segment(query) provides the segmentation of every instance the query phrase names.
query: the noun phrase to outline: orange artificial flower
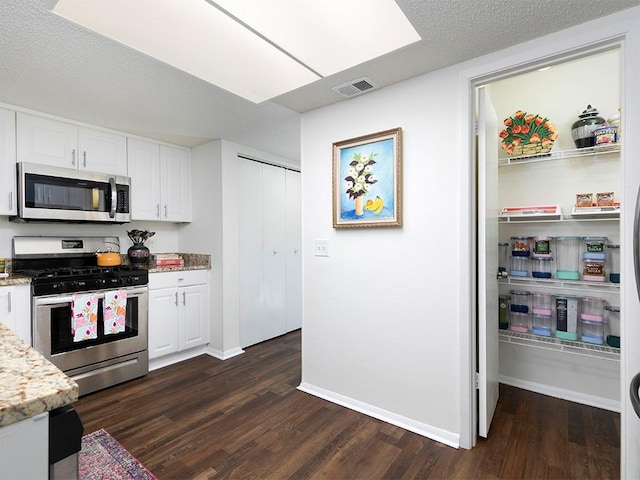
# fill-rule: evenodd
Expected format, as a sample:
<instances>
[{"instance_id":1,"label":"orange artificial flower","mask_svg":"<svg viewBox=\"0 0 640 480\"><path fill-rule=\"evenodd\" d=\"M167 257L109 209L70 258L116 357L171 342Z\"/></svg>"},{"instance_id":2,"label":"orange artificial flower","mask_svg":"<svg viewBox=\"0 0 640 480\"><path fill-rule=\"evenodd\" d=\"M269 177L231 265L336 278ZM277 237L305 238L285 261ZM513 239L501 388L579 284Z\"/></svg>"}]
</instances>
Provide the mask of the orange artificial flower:
<instances>
[{"instance_id":1,"label":"orange artificial flower","mask_svg":"<svg viewBox=\"0 0 640 480\"><path fill-rule=\"evenodd\" d=\"M526 134L530 132L530 126L528 125L523 125L520 127L520 131L522 134Z\"/></svg>"},{"instance_id":2,"label":"orange artificial flower","mask_svg":"<svg viewBox=\"0 0 640 480\"><path fill-rule=\"evenodd\" d=\"M521 132L521 125L514 125L512 128L512 133L516 134Z\"/></svg>"},{"instance_id":3,"label":"orange artificial flower","mask_svg":"<svg viewBox=\"0 0 640 480\"><path fill-rule=\"evenodd\" d=\"M525 112L521 111L523 110L518 110L515 114L516 118L520 119L524 114Z\"/></svg>"},{"instance_id":4,"label":"orange artificial flower","mask_svg":"<svg viewBox=\"0 0 640 480\"><path fill-rule=\"evenodd\" d=\"M511 126L512 124L512 119L511 117L504 119L504 125L507 126Z\"/></svg>"},{"instance_id":5,"label":"orange artificial flower","mask_svg":"<svg viewBox=\"0 0 640 480\"><path fill-rule=\"evenodd\" d=\"M529 141L531 142L529 143L536 143L540 142L540 137L538 133L537 132L532 135L531 136Z\"/></svg>"},{"instance_id":6,"label":"orange artificial flower","mask_svg":"<svg viewBox=\"0 0 640 480\"><path fill-rule=\"evenodd\" d=\"M527 123L531 123L532 119L533 121L534 116L533 114L529 114L525 116L525 122Z\"/></svg>"},{"instance_id":7,"label":"orange artificial flower","mask_svg":"<svg viewBox=\"0 0 640 480\"><path fill-rule=\"evenodd\" d=\"M501 139L502 138L506 138L509 135L507 131L506 130L502 130L499 135Z\"/></svg>"}]
</instances>

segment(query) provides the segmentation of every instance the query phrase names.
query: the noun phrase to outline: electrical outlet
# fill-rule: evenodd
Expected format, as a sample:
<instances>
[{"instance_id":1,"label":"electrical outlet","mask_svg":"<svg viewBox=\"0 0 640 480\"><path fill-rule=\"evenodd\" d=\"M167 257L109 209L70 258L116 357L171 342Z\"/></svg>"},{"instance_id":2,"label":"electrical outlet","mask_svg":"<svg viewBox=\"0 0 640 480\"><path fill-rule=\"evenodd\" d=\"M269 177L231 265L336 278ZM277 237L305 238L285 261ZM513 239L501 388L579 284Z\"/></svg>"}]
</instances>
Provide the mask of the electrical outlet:
<instances>
[{"instance_id":1,"label":"electrical outlet","mask_svg":"<svg viewBox=\"0 0 640 480\"><path fill-rule=\"evenodd\" d=\"M326 239L316 239L315 242L315 256L328 257L329 255L329 241Z\"/></svg>"}]
</instances>

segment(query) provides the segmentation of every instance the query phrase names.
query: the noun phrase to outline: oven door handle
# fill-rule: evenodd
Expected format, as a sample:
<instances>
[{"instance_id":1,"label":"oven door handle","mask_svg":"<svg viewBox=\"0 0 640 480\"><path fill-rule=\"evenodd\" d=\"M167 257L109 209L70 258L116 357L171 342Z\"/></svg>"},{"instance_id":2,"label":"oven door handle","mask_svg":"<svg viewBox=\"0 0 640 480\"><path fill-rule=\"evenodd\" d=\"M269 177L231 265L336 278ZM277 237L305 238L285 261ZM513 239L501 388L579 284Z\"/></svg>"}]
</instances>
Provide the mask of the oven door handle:
<instances>
[{"instance_id":1,"label":"oven door handle","mask_svg":"<svg viewBox=\"0 0 640 480\"><path fill-rule=\"evenodd\" d=\"M35 306L50 305L65 303L71 303L74 299L74 295L69 295L67 296L56 296L35 298L34 303ZM128 298L142 294L148 293L148 287L141 287L139 288L125 289ZM103 291L95 294L99 298L104 298L105 295Z\"/></svg>"}]
</instances>

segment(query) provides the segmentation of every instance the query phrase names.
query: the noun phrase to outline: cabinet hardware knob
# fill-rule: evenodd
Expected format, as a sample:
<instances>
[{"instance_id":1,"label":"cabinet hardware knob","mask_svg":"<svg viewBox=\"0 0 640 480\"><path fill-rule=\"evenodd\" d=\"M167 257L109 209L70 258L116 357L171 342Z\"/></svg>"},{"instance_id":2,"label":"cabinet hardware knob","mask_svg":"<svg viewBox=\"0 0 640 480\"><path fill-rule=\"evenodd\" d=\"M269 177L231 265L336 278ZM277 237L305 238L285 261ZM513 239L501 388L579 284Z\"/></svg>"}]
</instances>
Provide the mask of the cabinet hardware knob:
<instances>
[{"instance_id":1,"label":"cabinet hardware knob","mask_svg":"<svg viewBox=\"0 0 640 480\"><path fill-rule=\"evenodd\" d=\"M13 192L10 192L9 195L9 210L12 210L13 208Z\"/></svg>"},{"instance_id":2,"label":"cabinet hardware knob","mask_svg":"<svg viewBox=\"0 0 640 480\"><path fill-rule=\"evenodd\" d=\"M168 207L166 203L164 206L164 215L166 219L168 216Z\"/></svg>"},{"instance_id":3,"label":"cabinet hardware knob","mask_svg":"<svg viewBox=\"0 0 640 480\"><path fill-rule=\"evenodd\" d=\"M183 291L183 305L186 305L186 292Z\"/></svg>"},{"instance_id":4,"label":"cabinet hardware knob","mask_svg":"<svg viewBox=\"0 0 640 480\"><path fill-rule=\"evenodd\" d=\"M86 155L86 151L83 151L83 166L86 167L87 165Z\"/></svg>"},{"instance_id":5,"label":"cabinet hardware knob","mask_svg":"<svg viewBox=\"0 0 640 480\"><path fill-rule=\"evenodd\" d=\"M76 150L74 149L72 149L72 165L75 166L76 164Z\"/></svg>"},{"instance_id":6,"label":"cabinet hardware knob","mask_svg":"<svg viewBox=\"0 0 640 480\"><path fill-rule=\"evenodd\" d=\"M175 304L177 307L178 303L178 293L176 290L175 295Z\"/></svg>"},{"instance_id":7,"label":"cabinet hardware knob","mask_svg":"<svg viewBox=\"0 0 640 480\"><path fill-rule=\"evenodd\" d=\"M277 255L277 250L275 249L273 249L273 254L276 255Z\"/></svg>"},{"instance_id":8,"label":"cabinet hardware knob","mask_svg":"<svg viewBox=\"0 0 640 480\"><path fill-rule=\"evenodd\" d=\"M295 255L296 254L298 253L298 249L295 249L293 250Z\"/></svg>"},{"instance_id":9,"label":"cabinet hardware knob","mask_svg":"<svg viewBox=\"0 0 640 480\"><path fill-rule=\"evenodd\" d=\"M156 210L156 214L157 218L160 218L160 205L158 202Z\"/></svg>"},{"instance_id":10,"label":"cabinet hardware knob","mask_svg":"<svg viewBox=\"0 0 640 480\"><path fill-rule=\"evenodd\" d=\"M8 293L8 312L11 313L12 311L12 293L10 290Z\"/></svg>"}]
</instances>

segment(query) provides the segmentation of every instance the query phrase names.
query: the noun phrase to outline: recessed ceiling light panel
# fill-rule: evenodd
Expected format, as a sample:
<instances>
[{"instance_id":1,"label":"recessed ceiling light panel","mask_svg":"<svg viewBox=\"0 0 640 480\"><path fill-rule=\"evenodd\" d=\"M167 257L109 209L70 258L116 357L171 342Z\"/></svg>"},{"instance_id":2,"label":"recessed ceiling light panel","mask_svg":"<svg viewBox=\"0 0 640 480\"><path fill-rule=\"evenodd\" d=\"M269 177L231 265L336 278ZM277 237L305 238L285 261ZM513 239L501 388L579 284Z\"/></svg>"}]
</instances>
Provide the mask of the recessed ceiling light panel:
<instances>
[{"instance_id":1,"label":"recessed ceiling light panel","mask_svg":"<svg viewBox=\"0 0 640 480\"><path fill-rule=\"evenodd\" d=\"M247 99L259 103L317 80L318 76L204 0L59 0L52 11L67 19Z\"/></svg>"},{"instance_id":2,"label":"recessed ceiling light panel","mask_svg":"<svg viewBox=\"0 0 640 480\"><path fill-rule=\"evenodd\" d=\"M210 0L216 4L322 75L328 76L390 52L422 39L394 0L324 0L320 1L300 0Z\"/></svg>"}]
</instances>

